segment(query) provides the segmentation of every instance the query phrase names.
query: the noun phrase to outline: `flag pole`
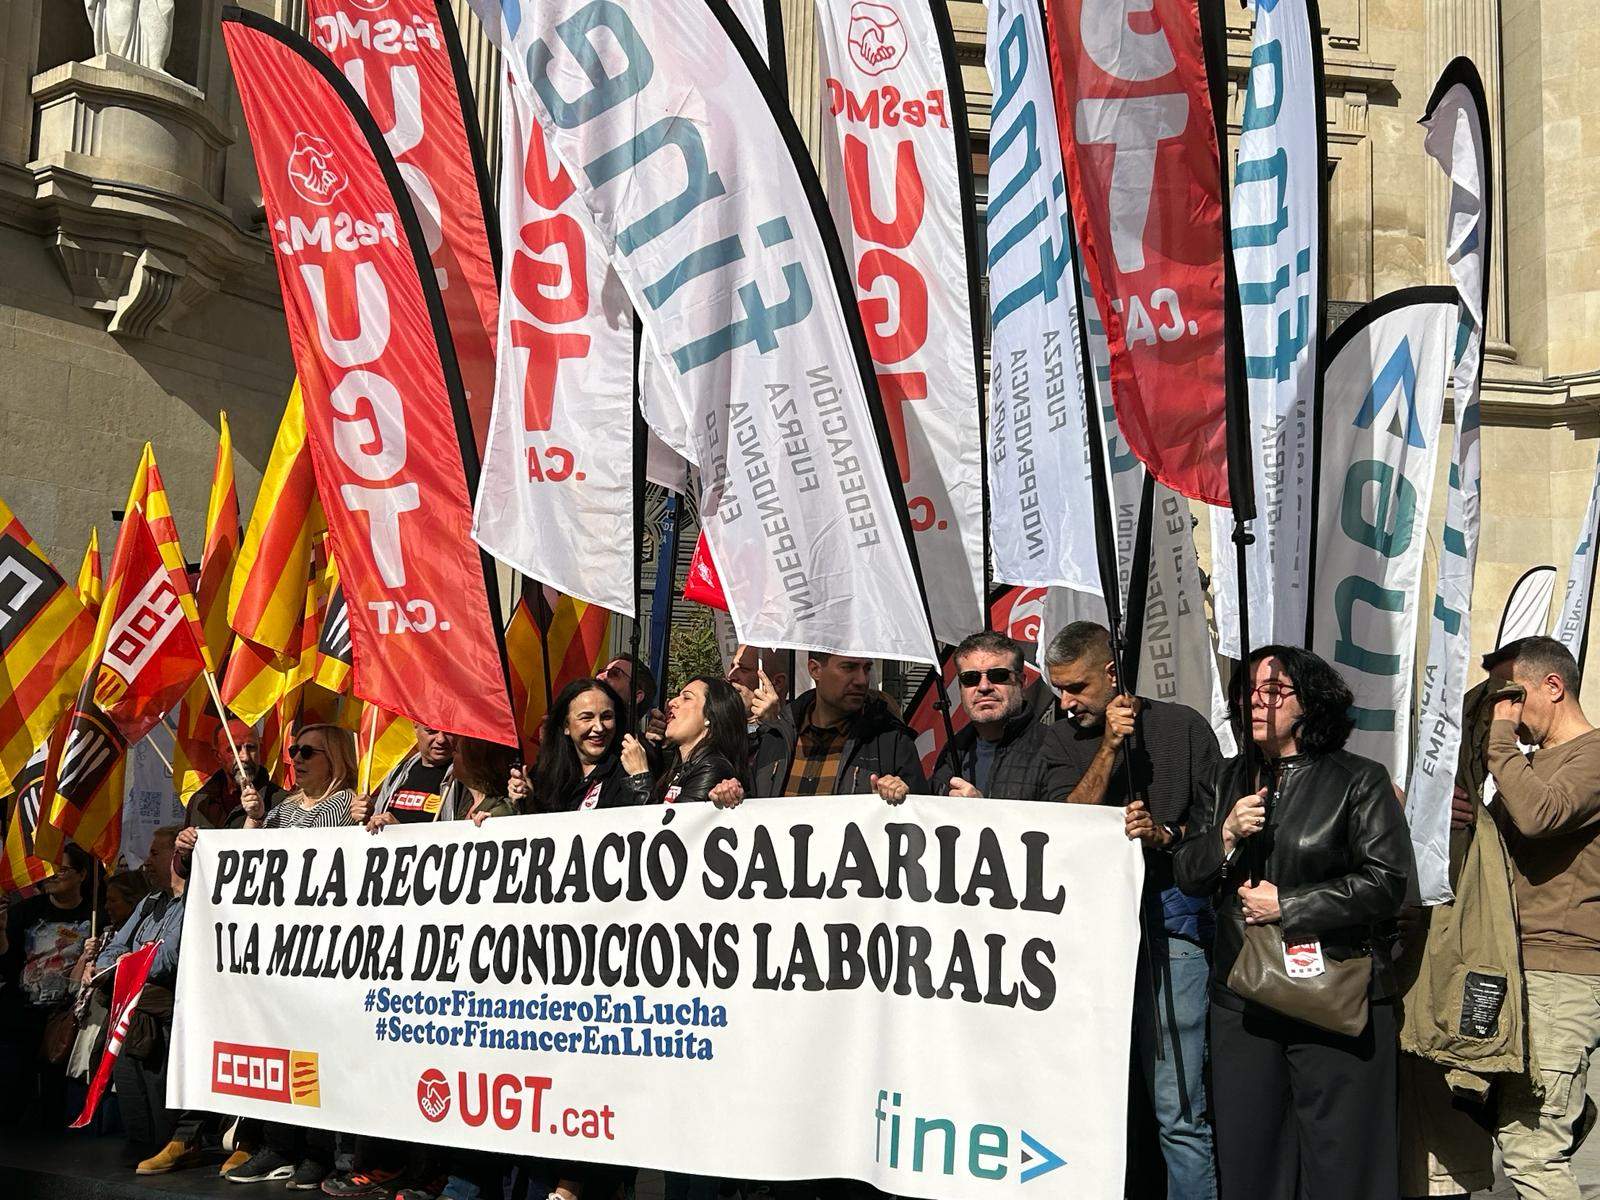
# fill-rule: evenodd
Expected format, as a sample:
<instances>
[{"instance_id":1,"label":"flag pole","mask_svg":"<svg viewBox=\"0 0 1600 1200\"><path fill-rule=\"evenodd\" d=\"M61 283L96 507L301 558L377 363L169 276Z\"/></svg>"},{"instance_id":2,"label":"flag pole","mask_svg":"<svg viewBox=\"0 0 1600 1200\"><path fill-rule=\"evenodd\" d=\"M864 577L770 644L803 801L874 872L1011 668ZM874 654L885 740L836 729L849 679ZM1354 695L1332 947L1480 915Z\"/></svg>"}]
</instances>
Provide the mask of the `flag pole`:
<instances>
[{"instance_id":1,"label":"flag pole","mask_svg":"<svg viewBox=\"0 0 1600 1200\"><path fill-rule=\"evenodd\" d=\"M360 758L360 771L361 777L359 781L360 795L364 797L369 796L373 762L375 755L375 741L378 707L368 700L364 716L368 724L366 751Z\"/></svg>"},{"instance_id":2,"label":"flag pole","mask_svg":"<svg viewBox=\"0 0 1600 1200\"><path fill-rule=\"evenodd\" d=\"M237 775L242 787L250 785L251 781L245 768L238 748L229 726L228 711L222 700L214 674L209 667L205 667L202 672L212 699L218 711L224 733L235 763Z\"/></svg>"},{"instance_id":3,"label":"flag pole","mask_svg":"<svg viewBox=\"0 0 1600 1200\"><path fill-rule=\"evenodd\" d=\"M636 312L633 332L634 348L632 431L633 528L632 533L635 555L633 587L634 615L630 636L630 684L628 697L629 731L637 735L639 728L639 694L638 681L631 678L631 674L640 659L642 624L642 604L647 454L646 429L640 402L640 358L642 351L642 329Z\"/></svg>"}]
</instances>

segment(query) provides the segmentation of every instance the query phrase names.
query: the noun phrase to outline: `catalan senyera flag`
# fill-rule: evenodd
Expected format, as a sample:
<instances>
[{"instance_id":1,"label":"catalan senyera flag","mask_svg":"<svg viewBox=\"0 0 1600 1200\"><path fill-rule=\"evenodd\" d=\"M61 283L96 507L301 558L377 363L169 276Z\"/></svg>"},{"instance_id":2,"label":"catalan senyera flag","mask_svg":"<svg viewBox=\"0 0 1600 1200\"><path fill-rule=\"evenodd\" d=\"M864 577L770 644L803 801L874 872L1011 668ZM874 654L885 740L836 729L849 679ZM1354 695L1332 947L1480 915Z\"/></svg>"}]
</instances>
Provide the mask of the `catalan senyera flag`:
<instances>
[{"instance_id":1,"label":"catalan senyera flag","mask_svg":"<svg viewBox=\"0 0 1600 1200\"><path fill-rule=\"evenodd\" d=\"M80 568L77 584L77 593L80 601L91 614L97 616L104 599L104 585L97 527L92 526L88 543Z\"/></svg>"},{"instance_id":2,"label":"catalan senyera flag","mask_svg":"<svg viewBox=\"0 0 1600 1200\"><path fill-rule=\"evenodd\" d=\"M16 777L70 708L89 661L95 619L9 508L0 501L0 795L17 791Z\"/></svg>"},{"instance_id":3,"label":"catalan senyera flag","mask_svg":"<svg viewBox=\"0 0 1600 1200\"><path fill-rule=\"evenodd\" d=\"M341 723L354 730L357 739L358 769L357 786L369 794L374 791L416 745L415 725L412 721L367 703L356 701L346 705L344 718Z\"/></svg>"},{"instance_id":4,"label":"catalan senyera flag","mask_svg":"<svg viewBox=\"0 0 1600 1200\"><path fill-rule=\"evenodd\" d=\"M318 662L317 649L332 579L325 534L316 534L310 541L300 570L304 578L298 589L300 614L283 648L270 647L237 635L220 691L226 706L243 720L255 724L315 677ZM291 704L291 714L298 710Z\"/></svg>"},{"instance_id":5,"label":"catalan senyera flag","mask_svg":"<svg viewBox=\"0 0 1600 1200\"><path fill-rule=\"evenodd\" d=\"M90 657L91 668L81 688L50 804L48 825L112 867L120 852L122 792L121 779L127 748L144 737L211 664L166 493L150 444L145 445L117 541ZM36 844L49 840L59 851L59 838L36 838Z\"/></svg>"},{"instance_id":6,"label":"catalan senyera flag","mask_svg":"<svg viewBox=\"0 0 1600 1200\"><path fill-rule=\"evenodd\" d=\"M353 660L351 631L344 590L338 579L337 564L330 560L328 576L331 584L316 648L315 682L330 691L342 694L348 692Z\"/></svg>"},{"instance_id":7,"label":"catalan senyera flag","mask_svg":"<svg viewBox=\"0 0 1600 1200\"><path fill-rule=\"evenodd\" d=\"M520 734L525 747L535 745L549 699L574 679L593 675L605 661L608 649L610 613L604 607L578 601L525 579L522 594L506 629L507 656L511 671L512 696Z\"/></svg>"},{"instance_id":8,"label":"catalan senyera flag","mask_svg":"<svg viewBox=\"0 0 1600 1200\"><path fill-rule=\"evenodd\" d=\"M227 624L241 637L267 649L287 655L298 643L313 540L327 525L316 492L299 383L292 388L248 525L241 542L228 594Z\"/></svg>"},{"instance_id":9,"label":"catalan senyera flag","mask_svg":"<svg viewBox=\"0 0 1600 1200\"><path fill-rule=\"evenodd\" d=\"M234 475L233 449L227 415L220 417L220 438L206 517L205 542L194 594L206 645L212 661L220 668L225 661L232 634L227 621L231 582L240 542L240 515ZM220 723L204 678L192 685L180 705L176 727L173 762L174 789L185 803L220 765L212 745Z\"/></svg>"}]
</instances>

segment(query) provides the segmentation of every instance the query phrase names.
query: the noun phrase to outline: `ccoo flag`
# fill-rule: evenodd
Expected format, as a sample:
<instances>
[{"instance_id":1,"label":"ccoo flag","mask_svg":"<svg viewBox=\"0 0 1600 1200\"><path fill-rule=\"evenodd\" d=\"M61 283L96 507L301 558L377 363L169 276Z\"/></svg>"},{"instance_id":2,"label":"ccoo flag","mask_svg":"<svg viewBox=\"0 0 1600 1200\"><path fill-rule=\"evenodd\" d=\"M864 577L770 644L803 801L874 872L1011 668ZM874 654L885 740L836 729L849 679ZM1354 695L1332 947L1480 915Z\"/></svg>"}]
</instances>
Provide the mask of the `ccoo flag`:
<instances>
[{"instance_id":1,"label":"ccoo flag","mask_svg":"<svg viewBox=\"0 0 1600 1200\"><path fill-rule=\"evenodd\" d=\"M722 0L629 6L569 0L529 5L477 0L563 165L568 169L644 325L644 340L692 418L676 445L666 429L655 431L701 471L700 510L741 640L749 644L934 662L927 611L906 526L904 498L891 462L873 370L846 265L804 144L753 45Z\"/></svg>"},{"instance_id":2,"label":"ccoo flag","mask_svg":"<svg viewBox=\"0 0 1600 1200\"><path fill-rule=\"evenodd\" d=\"M1417 862L1416 881L1422 904L1449 902L1453 895L1447 876L1450 810L1462 733L1462 713L1471 648L1471 603L1479 539L1482 483L1480 393L1489 291L1489 246L1491 227L1489 115L1482 82L1472 61L1457 57L1444 70L1426 109L1424 146L1449 178L1446 257L1461 305L1452 375L1454 431L1444 528L1418 716L1417 749L1407 790L1406 812Z\"/></svg>"},{"instance_id":3,"label":"ccoo flag","mask_svg":"<svg viewBox=\"0 0 1600 1200\"><path fill-rule=\"evenodd\" d=\"M507 87L502 110L502 234L509 253L504 265L496 397L475 509L473 534L480 546L508 565L565 593L630 616L634 615L633 473L634 319L631 305L597 238L570 176L551 155L547 139L519 88Z\"/></svg>"},{"instance_id":4,"label":"ccoo flag","mask_svg":"<svg viewBox=\"0 0 1600 1200\"><path fill-rule=\"evenodd\" d=\"M1093 520L1062 519L1062 515L1092 513L1093 503L1075 260L1041 10L1037 0L991 0L986 54L995 89L989 147L988 255L992 350L987 437L990 528L996 578L1011 583L1098 593L1101 586Z\"/></svg>"},{"instance_id":5,"label":"ccoo flag","mask_svg":"<svg viewBox=\"0 0 1600 1200\"><path fill-rule=\"evenodd\" d=\"M1315 0L1280 0L1255 4L1255 26L1230 215L1232 255L1238 281L1255 497L1254 542L1246 548L1251 639L1257 644L1305 644L1309 598L1316 415L1319 403L1324 312L1324 207L1326 148L1320 16ZM1234 522L1230 513L1211 510L1215 579L1212 589L1221 654L1240 658L1236 556L1228 551Z\"/></svg>"},{"instance_id":6,"label":"ccoo flag","mask_svg":"<svg viewBox=\"0 0 1600 1200\"><path fill-rule=\"evenodd\" d=\"M490 229L491 191L465 65L450 3L437 0L308 0L310 40L342 71L378 125L408 189L435 272L473 426L476 447L483 449L493 397L498 297Z\"/></svg>"},{"instance_id":7,"label":"ccoo flag","mask_svg":"<svg viewBox=\"0 0 1600 1200\"><path fill-rule=\"evenodd\" d=\"M983 443L980 433L982 342L972 174L965 101L945 0L818 0L816 7L823 84L822 157L835 223L852 265L855 290L925 578L939 581L928 597L934 632L940 641L953 644L984 623Z\"/></svg>"},{"instance_id":8,"label":"ccoo flag","mask_svg":"<svg viewBox=\"0 0 1600 1200\"><path fill-rule=\"evenodd\" d=\"M254 149L305 406L307 441L351 616L355 695L431 726L511 745L515 740L501 645L483 559L469 537L477 458L434 269L426 257L424 236L400 173L374 122L347 81L320 52L282 26L244 10L228 8L222 27Z\"/></svg>"},{"instance_id":9,"label":"ccoo flag","mask_svg":"<svg viewBox=\"0 0 1600 1200\"><path fill-rule=\"evenodd\" d=\"M1147 0L1139 5L1088 0L1047 0L1058 128L1079 244L1110 340L1112 396L1124 439L1158 481L1187 496L1221 506L1229 503L1226 421L1225 261L1223 179L1197 0Z\"/></svg>"},{"instance_id":10,"label":"ccoo flag","mask_svg":"<svg viewBox=\"0 0 1600 1200\"><path fill-rule=\"evenodd\" d=\"M0 796L18 790L17 777L70 708L89 661L95 619L6 504L0 500Z\"/></svg>"}]
</instances>

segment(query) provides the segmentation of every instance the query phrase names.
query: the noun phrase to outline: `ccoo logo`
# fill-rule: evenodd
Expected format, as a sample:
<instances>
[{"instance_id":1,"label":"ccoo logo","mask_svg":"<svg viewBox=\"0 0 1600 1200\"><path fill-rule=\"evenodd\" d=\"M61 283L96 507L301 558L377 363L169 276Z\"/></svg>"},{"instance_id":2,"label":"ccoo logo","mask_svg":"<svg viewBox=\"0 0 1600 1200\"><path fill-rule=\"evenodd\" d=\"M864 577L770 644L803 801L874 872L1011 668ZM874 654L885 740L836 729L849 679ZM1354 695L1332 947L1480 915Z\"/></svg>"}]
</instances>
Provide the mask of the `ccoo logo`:
<instances>
[{"instance_id":1,"label":"ccoo logo","mask_svg":"<svg viewBox=\"0 0 1600 1200\"><path fill-rule=\"evenodd\" d=\"M848 41L851 59L867 75L878 75L897 66L904 57L908 47L907 33L899 14L888 5L859 0L851 7Z\"/></svg>"},{"instance_id":2,"label":"ccoo logo","mask_svg":"<svg viewBox=\"0 0 1600 1200\"><path fill-rule=\"evenodd\" d=\"M417 1103L422 1115L431 1122L438 1123L450 1112L451 1096L448 1083L443 1073L437 1069L429 1068L420 1076L417 1086Z\"/></svg>"},{"instance_id":3,"label":"ccoo logo","mask_svg":"<svg viewBox=\"0 0 1600 1200\"><path fill-rule=\"evenodd\" d=\"M298 195L309 203L319 206L328 206L349 183L349 177L337 160L331 146L323 138L303 132L296 132L293 150L288 159L287 172L290 184Z\"/></svg>"}]
</instances>

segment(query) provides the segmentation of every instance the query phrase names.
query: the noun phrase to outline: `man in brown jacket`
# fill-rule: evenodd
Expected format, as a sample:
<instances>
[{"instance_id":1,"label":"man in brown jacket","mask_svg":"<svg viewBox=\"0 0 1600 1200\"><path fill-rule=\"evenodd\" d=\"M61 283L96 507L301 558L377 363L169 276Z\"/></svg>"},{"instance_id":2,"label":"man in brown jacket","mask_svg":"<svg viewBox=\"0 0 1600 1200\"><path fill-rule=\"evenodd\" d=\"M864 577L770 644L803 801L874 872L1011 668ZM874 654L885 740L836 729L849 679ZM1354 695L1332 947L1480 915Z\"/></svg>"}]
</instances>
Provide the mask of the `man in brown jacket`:
<instances>
[{"instance_id":1,"label":"man in brown jacket","mask_svg":"<svg viewBox=\"0 0 1600 1200\"><path fill-rule=\"evenodd\" d=\"M1509 1085L1501 1101L1498 1140L1506 1173L1524 1200L1580 1200L1569 1159L1582 1139L1589 1055L1600 1046L1600 735L1585 717L1579 699L1579 672L1572 654L1553 638L1535 637L1512 642L1484 659L1492 677L1521 686L1525 699L1505 698L1497 703L1486 749L1486 764L1499 792L1492 806L1512 856L1528 1002L1529 1035L1544 1091L1542 1101L1526 1083ZM1536 749L1524 755L1518 740Z\"/></svg>"}]
</instances>

